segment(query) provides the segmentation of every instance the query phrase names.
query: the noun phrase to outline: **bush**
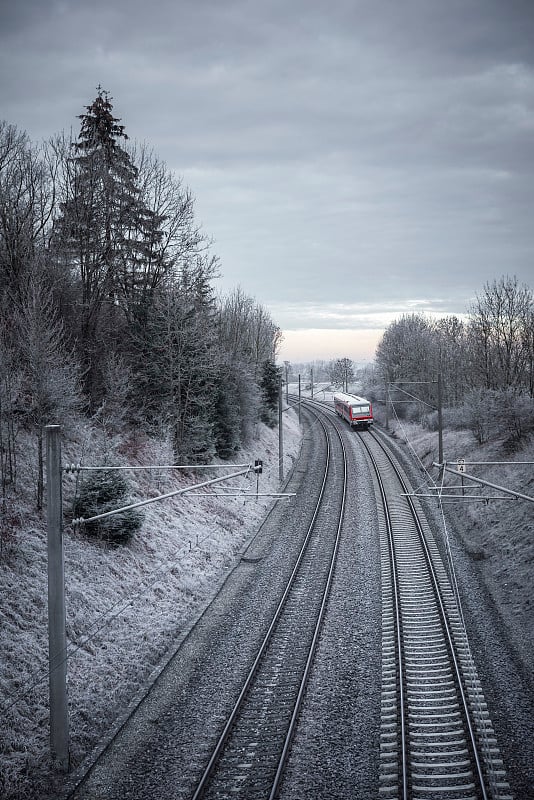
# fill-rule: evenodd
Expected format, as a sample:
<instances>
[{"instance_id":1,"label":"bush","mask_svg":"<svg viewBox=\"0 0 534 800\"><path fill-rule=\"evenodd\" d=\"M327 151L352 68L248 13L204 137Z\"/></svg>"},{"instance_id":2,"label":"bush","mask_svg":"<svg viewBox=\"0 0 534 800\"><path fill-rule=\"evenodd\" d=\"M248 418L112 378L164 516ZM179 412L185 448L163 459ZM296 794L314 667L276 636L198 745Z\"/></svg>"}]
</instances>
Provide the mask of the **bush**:
<instances>
[{"instance_id":1,"label":"bush","mask_svg":"<svg viewBox=\"0 0 534 800\"><path fill-rule=\"evenodd\" d=\"M525 392L517 394L510 392L503 392L501 398L501 415L503 430L512 442L518 442L530 434L534 429L534 399Z\"/></svg>"},{"instance_id":2,"label":"bush","mask_svg":"<svg viewBox=\"0 0 534 800\"><path fill-rule=\"evenodd\" d=\"M515 393L511 391L504 391L477 389L467 395L463 404L458 410L458 423L472 431L478 443L482 444L492 439L503 436L512 441L519 441L534 430L534 400L525 393Z\"/></svg>"},{"instance_id":3,"label":"bush","mask_svg":"<svg viewBox=\"0 0 534 800\"><path fill-rule=\"evenodd\" d=\"M86 519L128 505L129 484L119 470L104 470L88 473L82 484L79 495L73 503L73 518L82 517ZM143 519L142 515L134 510L128 510L107 518L83 524L82 529L88 536L94 537L115 545L124 544L130 539L133 533L141 527Z\"/></svg>"},{"instance_id":4,"label":"bush","mask_svg":"<svg viewBox=\"0 0 534 800\"><path fill-rule=\"evenodd\" d=\"M458 409L449 407L442 410L442 424L444 429L447 428L451 430L459 430L463 427L458 420ZM439 420L437 411L432 411L425 415L422 420L422 426L426 429L433 432L437 432L439 428Z\"/></svg>"}]
</instances>

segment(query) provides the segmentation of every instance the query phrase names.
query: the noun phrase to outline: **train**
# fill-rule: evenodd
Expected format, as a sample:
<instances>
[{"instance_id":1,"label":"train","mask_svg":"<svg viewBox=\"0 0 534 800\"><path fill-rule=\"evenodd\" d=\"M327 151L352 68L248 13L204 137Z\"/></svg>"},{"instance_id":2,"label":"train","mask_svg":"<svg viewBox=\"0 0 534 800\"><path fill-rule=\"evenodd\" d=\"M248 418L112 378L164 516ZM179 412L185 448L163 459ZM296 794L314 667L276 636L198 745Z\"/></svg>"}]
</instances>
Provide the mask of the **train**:
<instances>
[{"instance_id":1,"label":"train","mask_svg":"<svg viewBox=\"0 0 534 800\"><path fill-rule=\"evenodd\" d=\"M368 429L373 425L373 416L372 405L370 401L364 398L355 395L342 393L338 393L334 395L334 403L336 414L344 419L353 427Z\"/></svg>"}]
</instances>

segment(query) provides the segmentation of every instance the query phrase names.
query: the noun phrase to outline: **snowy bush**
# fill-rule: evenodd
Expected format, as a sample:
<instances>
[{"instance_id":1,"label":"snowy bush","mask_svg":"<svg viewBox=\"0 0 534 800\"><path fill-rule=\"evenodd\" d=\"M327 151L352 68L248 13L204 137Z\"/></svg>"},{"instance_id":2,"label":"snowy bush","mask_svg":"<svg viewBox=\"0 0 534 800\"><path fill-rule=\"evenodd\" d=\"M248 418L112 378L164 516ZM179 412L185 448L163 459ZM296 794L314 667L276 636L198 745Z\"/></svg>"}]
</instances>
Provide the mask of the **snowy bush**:
<instances>
[{"instance_id":1,"label":"snowy bush","mask_svg":"<svg viewBox=\"0 0 534 800\"><path fill-rule=\"evenodd\" d=\"M83 482L78 496L73 503L73 518L83 517L85 519L110 511L128 504L128 484L123 475L117 470L105 470L90 473ZM128 510L107 518L83 524L82 531L88 535L116 545L122 544L128 541L133 533L141 527L143 519L141 514L134 510Z\"/></svg>"},{"instance_id":2,"label":"snowy bush","mask_svg":"<svg viewBox=\"0 0 534 800\"><path fill-rule=\"evenodd\" d=\"M457 430L462 429L458 416L458 409L454 408L444 408L442 411L442 424L444 429ZM424 429L434 432L437 432L439 428L438 410L434 410L424 416L421 422Z\"/></svg>"},{"instance_id":3,"label":"snowy bush","mask_svg":"<svg viewBox=\"0 0 534 800\"><path fill-rule=\"evenodd\" d=\"M488 441L497 434L497 415L495 392L490 390L477 389L472 391L467 395L463 404L458 410L458 420L461 425L471 431L479 445Z\"/></svg>"},{"instance_id":4,"label":"snowy bush","mask_svg":"<svg viewBox=\"0 0 534 800\"><path fill-rule=\"evenodd\" d=\"M513 393L508 391L501 394L500 405L500 414L503 430L508 436L511 441L519 441L530 433L534 431L534 399L525 392L519 393Z\"/></svg>"},{"instance_id":5,"label":"snowy bush","mask_svg":"<svg viewBox=\"0 0 534 800\"><path fill-rule=\"evenodd\" d=\"M477 389L467 395L463 404L458 410L458 424L470 429L478 443L482 444L498 437L505 437L512 441L519 441L534 430L534 400L525 393L516 393L508 391Z\"/></svg>"}]
</instances>

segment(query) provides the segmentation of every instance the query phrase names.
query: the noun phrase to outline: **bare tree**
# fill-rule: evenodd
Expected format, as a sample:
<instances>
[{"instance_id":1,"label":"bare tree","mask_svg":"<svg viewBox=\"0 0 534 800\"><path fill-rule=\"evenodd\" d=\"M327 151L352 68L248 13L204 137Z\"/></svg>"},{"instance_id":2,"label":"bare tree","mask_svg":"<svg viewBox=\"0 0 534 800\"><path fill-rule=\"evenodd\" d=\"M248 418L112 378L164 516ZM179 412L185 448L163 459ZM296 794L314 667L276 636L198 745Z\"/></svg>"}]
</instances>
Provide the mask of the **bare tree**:
<instances>
[{"instance_id":1,"label":"bare tree","mask_svg":"<svg viewBox=\"0 0 534 800\"><path fill-rule=\"evenodd\" d=\"M466 325L456 316L449 316L437 321L434 325L434 331L436 340L434 349L438 356L436 368L442 375L443 403L454 405L461 403L465 394L472 386L472 378L468 356L468 338Z\"/></svg>"},{"instance_id":2,"label":"bare tree","mask_svg":"<svg viewBox=\"0 0 534 800\"><path fill-rule=\"evenodd\" d=\"M236 359L246 362L253 368L254 376L258 378L265 360L274 358L279 348L281 337L281 330L276 326L267 310L253 299L245 294L242 289L238 287L220 302L219 321L219 334L231 359Z\"/></svg>"},{"instance_id":3,"label":"bare tree","mask_svg":"<svg viewBox=\"0 0 534 800\"><path fill-rule=\"evenodd\" d=\"M18 301L24 292L38 254L44 250L55 204L55 182L57 166L53 151L45 145L40 149L30 144L27 134L20 132L13 126L0 121L0 299L4 297L4 306L8 295L11 302Z\"/></svg>"},{"instance_id":4,"label":"bare tree","mask_svg":"<svg viewBox=\"0 0 534 800\"><path fill-rule=\"evenodd\" d=\"M16 311L14 319L18 342L21 387L20 410L26 423L35 433L37 440L37 509L42 509L43 491L43 435L45 424L65 421L65 417L81 407L79 372L77 361L66 345L63 326L54 310L48 289L35 278L30 284L23 298L20 309Z\"/></svg>"},{"instance_id":5,"label":"bare tree","mask_svg":"<svg viewBox=\"0 0 534 800\"><path fill-rule=\"evenodd\" d=\"M145 293L153 291L165 282L172 282L179 277L182 265L195 255L205 254L211 244L195 220L194 211L194 199L191 190L184 186L182 180L172 173L165 164L144 144L136 145L130 148L131 157L138 170L138 183L141 201L161 223L158 237L151 241L146 260L140 266L139 284Z\"/></svg>"},{"instance_id":6,"label":"bare tree","mask_svg":"<svg viewBox=\"0 0 534 800\"><path fill-rule=\"evenodd\" d=\"M236 385L240 390L239 395L236 399L240 412L241 437L246 440L259 418L264 418L272 422L273 418L271 388L274 363L281 339L281 331L274 323L267 310L244 293L241 288L237 288L220 302L218 317L218 337L220 345L220 360L222 369L229 370L238 377Z\"/></svg>"},{"instance_id":7,"label":"bare tree","mask_svg":"<svg viewBox=\"0 0 534 800\"><path fill-rule=\"evenodd\" d=\"M434 324L423 315L411 314L403 316L389 325L377 347L376 360L384 381L388 384L404 381L418 382L417 391L412 401L418 406L418 402L435 404L435 392L431 382L436 380L439 369L439 347ZM407 400L405 394L402 399Z\"/></svg>"},{"instance_id":8,"label":"bare tree","mask_svg":"<svg viewBox=\"0 0 534 800\"><path fill-rule=\"evenodd\" d=\"M16 486L17 470L17 461L16 438L17 434L16 411L17 398L20 393L20 370L18 364L18 360L14 345L11 320L5 316L0 316L0 475L2 494L2 503L4 509L8 488Z\"/></svg>"},{"instance_id":9,"label":"bare tree","mask_svg":"<svg viewBox=\"0 0 534 800\"><path fill-rule=\"evenodd\" d=\"M343 391L348 392L349 384L354 378L354 367L353 362L349 357L344 357L331 362L330 371L330 379L333 384L341 387Z\"/></svg>"},{"instance_id":10,"label":"bare tree","mask_svg":"<svg viewBox=\"0 0 534 800\"><path fill-rule=\"evenodd\" d=\"M478 375L481 385L488 389L525 388L531 384L532 344L531 328L534 303L532 291L525 285L519 285L516 277L506 276L485 285L482 293L478 296L471 310L471 328L473 367Z\"/></svg>"}]
</instances>

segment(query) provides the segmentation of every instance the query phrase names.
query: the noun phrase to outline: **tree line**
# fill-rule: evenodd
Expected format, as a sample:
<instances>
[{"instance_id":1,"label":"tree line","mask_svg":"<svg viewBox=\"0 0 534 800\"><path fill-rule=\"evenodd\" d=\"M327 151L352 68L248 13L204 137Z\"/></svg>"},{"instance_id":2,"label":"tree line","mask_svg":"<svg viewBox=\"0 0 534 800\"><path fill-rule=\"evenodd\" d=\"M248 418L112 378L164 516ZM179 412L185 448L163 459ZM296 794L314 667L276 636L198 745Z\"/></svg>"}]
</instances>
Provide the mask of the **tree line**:
<instances>
[{"instance_id":1,"label":"tree line","mask_svg":"<svg viewBox=\"0 0 534 800\"><path fill-rule=\"evenodd\" d=\"M311 390L317 383L328 384L333 388L348 392L350 383L355 379L356 375L354 362L349 356L328 360L322 359L317 359L311 362L296 362L292 364L288 361L284 361L283 371L284 379L289 383L297 381L300 377L302 386L307 390Z\"/></svg>"},{"instance_id":2,"label":"tree line","mask_svg":"<svg viewBox=\"0 0 534 800\"><path fill-rule=\"evenodd\" d=\"M37 146L13 124L0 121L0 472L3 496L17 483L18 433L24 429L34 433L37 445L37 506L41 507L43 487L43 426L65 420L78 413L86 416L114 435L133 427L146 434L171 436L176 463L208 463L215 455L228 460L250 436L257 419L275 425L278 375L275 360L281 334L265 309L239 289L220 299L213 286L220 267L209 239L196 222L193 195L147 145L132 144L114 112L110 94L98 86L96 97L79 117L79 133L74 143L64 132Z\"/></svg>"},{"instance_id":3,"label":"tree line","mask_svg":"<svg viewBox=\"0 0 534 800\"><path fill-rule=\"evenodd\" d=\"M420 416L429 424L435 424L436 388L437 375L441 375L442 398L448 424L469 427L481 443L495 435L504 434L518 440L534 429L534 296L532 290L512 276L504 276L499 279L486 283L462 319L456 316L435 320L421 314L406 314L388 326L377 348L372 379L375 397L383 397L386 388L400 415Z\"/></svg>"}]
</instances>

